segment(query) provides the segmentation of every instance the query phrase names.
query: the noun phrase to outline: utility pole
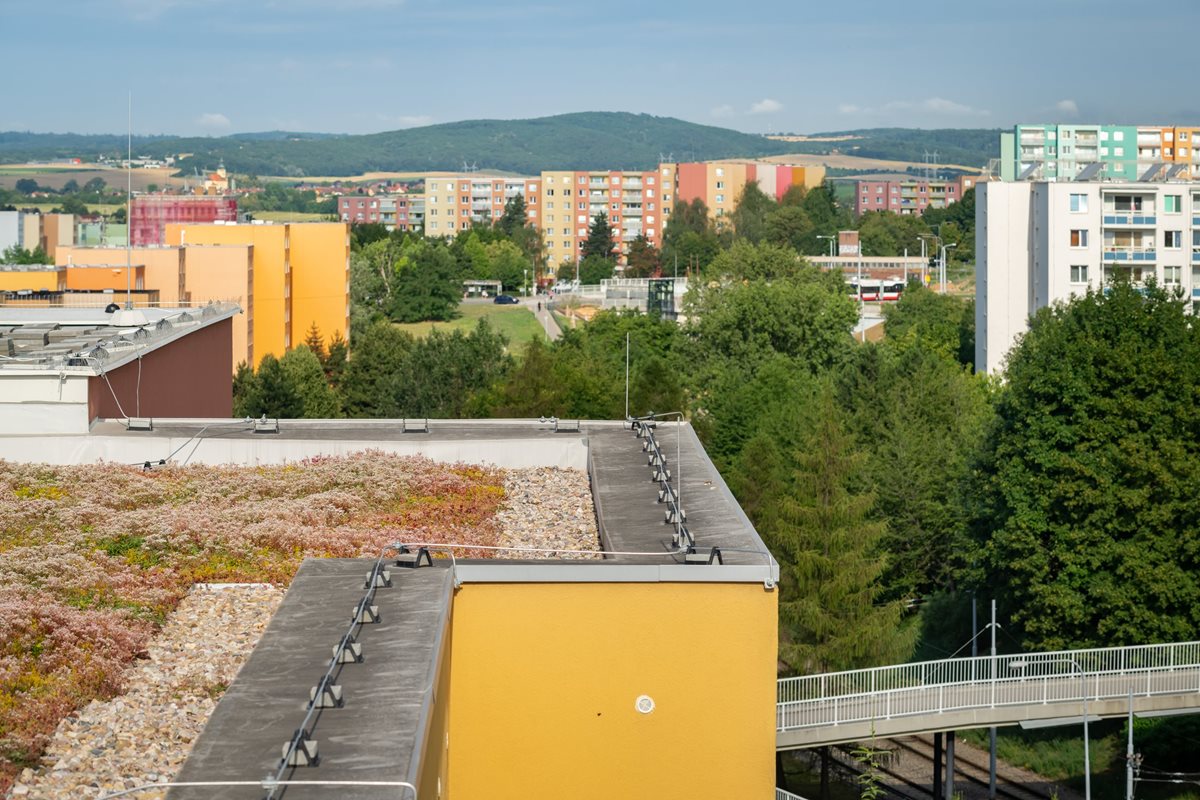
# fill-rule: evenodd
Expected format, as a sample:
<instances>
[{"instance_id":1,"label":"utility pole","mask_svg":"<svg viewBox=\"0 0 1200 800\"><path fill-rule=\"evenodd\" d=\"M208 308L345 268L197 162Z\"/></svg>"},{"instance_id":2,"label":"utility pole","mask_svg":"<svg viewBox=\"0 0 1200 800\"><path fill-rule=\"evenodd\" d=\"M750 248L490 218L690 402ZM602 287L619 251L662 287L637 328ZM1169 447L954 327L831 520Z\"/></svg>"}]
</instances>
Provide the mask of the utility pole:
<instances>
[{"instance_id":1,"label":"utility pole","mask_svg":"<svg viewBox=\"0 0 1200 800\"><path fill-rule=\"evenodd\" d=\"M996 727L992 725L989 729L989 800L996 800L996 766L997 756ZM994 701L994 685L996 658L996 601L992 598L991 605L991 646L990 650L992 665L993 687L993 703Z\"/></svg>"},{"instance_id":2,"label":"utility pole","mask_svg":"<svg viewBox=\"0 0 1200 800\"><path fill-rule=\"evenodd\" d=\"M1133 727L1133 694L1131 689L1128 696L1128 711L1127 728L1128 732L1126 758L1127 762L1126 769L1126 800L1133 800L1134 768Z\"/></svg>"}]
</instances>

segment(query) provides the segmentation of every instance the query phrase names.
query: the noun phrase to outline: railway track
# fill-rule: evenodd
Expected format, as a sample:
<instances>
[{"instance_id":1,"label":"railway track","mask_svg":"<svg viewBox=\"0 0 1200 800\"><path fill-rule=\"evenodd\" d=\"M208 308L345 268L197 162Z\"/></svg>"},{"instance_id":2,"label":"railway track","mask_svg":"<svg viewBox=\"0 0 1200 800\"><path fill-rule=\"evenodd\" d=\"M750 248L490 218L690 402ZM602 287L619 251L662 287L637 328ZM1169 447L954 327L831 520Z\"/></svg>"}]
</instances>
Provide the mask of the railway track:
<instances>
[{"instance_id":1,"label":"railway track","mask_svg":"<svg viewBox=\"0 0 1200 800\"><path fill-rule=\"evenodd\" d=\"M933 748L931 737L903 737L880 742L878 750L882 751L877 766L881 786L889 797L898 800L932 800ZM988 796L989 770L985 760L981 763L968 748L957 748L955 760L955 794L967 800L985 800ZM1016 781L1004 775L1002 763L997 773L996 796L1005 800L1047 800L1062 792L1048 783L1039 785ZM846 749L836 747L831 750L832 759L838 768L855 776L861 775L866 768Z\"/></svg>"},{"instance_id":2,"label":"railway track","mask_svg":"<svg viewBox=\"0 0 1200 800\"><path fill-rule=\"evenodd\" d=\"M982 787L985 798L989 784L989 768L987 763L979 763L968 755L965 749L956 749L955 758L955 782L965 781L976 787ZM996 795L1010 800L1050 800L1051 795L1050 791L1032 787L1025 783L1016 782L1005 776L998 770L996 784ZM890 740L900 751L917 755L927 765L931 775L934 752L933 744L927 737L900 737Z\"/></svg>"}]
</instances>

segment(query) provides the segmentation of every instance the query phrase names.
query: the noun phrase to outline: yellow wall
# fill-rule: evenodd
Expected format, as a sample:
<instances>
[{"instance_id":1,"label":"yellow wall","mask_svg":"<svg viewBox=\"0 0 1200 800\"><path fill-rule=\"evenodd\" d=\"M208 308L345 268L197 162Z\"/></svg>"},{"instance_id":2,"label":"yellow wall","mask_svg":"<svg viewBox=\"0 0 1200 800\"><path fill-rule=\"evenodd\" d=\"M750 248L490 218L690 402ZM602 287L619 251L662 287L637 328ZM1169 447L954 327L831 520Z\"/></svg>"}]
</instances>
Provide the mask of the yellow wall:
<instances>
[{"instance_id":1,"label":"yellow wall","mask_svg":"<svg viewBox=\"0 0 1200 800\"><path fill-rule=\"evenodd\" d=\"M27 290L38 291L42 290L57 291L65 287L66 276L65 271L53 269L48 270L26 271L18 271L0 270L0 291L12 291Z\"/></svg>"},{"instance_id":2,"label":"yellow wall","mask_svg":"<svg viewBox=\"0 0 1200 800\"><path fill-rule=\"evenodd\" d=\"M254 300L251 341L254 367L269 353L279 358L286 352L289 336L286 308L289 255L286 245L288 225L249 225L167 224L165 236L168 245L184 244L189 247L205 245L253 245L253 277L252 288Z\"/></svg>"},{"instance_id":3,"label":"yellow wall","mask_svg":"<svg viewBox=\"0 0 1200 800\"><path fill-rule=\"evenodd\" d=\"M574 584L465 584L454 598L449 740L449 789L457 800L558 797L603 800L619 797L753 798L770 796L774 782L777 593L758 584L670 583L622 584L582 583ZM657 706L651 714L638 713L634 704L640 695L650 696Z\"/></svg>"},{"instance_id":4,"label":"yellow wall","mask_svg":"<svg viewBox=\"0 0 1200 800\"><path fill-rule=\"evenodd\" d=\"M291 346L303 344L312 324L316 324L327 346L331 336L337 331L344 339L349 339L349 272L350 240L349 225L345 223L299 223L289 225L291 281Z\"/></svg>"},{"instance_id":5,"label":"yellow wall","mask_svg":"<svg viewBox=\"0 0 1200 800\"><path fill-rule=\"evenodd\" d=\"M255 310L252 282L253 278L253 247L245 245L203 246L199 245L183 247L185 268L184 275L184 300L193 305L201 305L210 301L235 302L241 307L242 313L232 318L232 352L231 369L235 370L240 362L255 363L252 342L253 325Z\"/></svg>"},{"instance_id":6,"label":"yellow wall","mask_svg":"<svg viewBox=\"0 0 1200 800\"><path fill-rule=\"evenodd\" d=\"M126 288L139 289L146 289L144 268L136 264L131 268L121 266L71 266L66 269L66 289L71 290L113 290L118 293Z\"/></svg>"},{"instance_id":7,"label":"yellow wall","mask_svg":"<svg viewBox=\"0 0 1200 800\"><path fill-rule=\"evenodd\" d=\"M144 280L144 288L158 291L161 303L165 306L177 306L182 298L183 268L183 256L179 248L134 248L128 256L124 247L59 247L55 257L56 264L80 267L109 266L123 268L115 272L109 270L108 282L102 286L85 286L70 284L70 288L111 288L116 290L125 288L125 273L123 267L130 258L134 267L141 267Z\"/></svg>"}]
</instances>

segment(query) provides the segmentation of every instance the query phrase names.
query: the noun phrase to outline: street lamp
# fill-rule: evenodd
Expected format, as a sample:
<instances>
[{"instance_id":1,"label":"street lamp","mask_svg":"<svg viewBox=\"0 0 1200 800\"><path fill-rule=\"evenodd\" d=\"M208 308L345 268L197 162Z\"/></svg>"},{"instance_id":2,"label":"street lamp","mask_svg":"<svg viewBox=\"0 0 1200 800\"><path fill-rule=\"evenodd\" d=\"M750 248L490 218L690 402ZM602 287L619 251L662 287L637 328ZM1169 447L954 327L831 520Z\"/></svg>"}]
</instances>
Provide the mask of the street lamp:
<instances>
[{"instance_id":1,"label":"street lamp","mask_svg":"<svg viewBox=\"0 0 1200 800\"><path fill-rule=\"evenodd\" d=\"M955 248L957 245L955 242L950 244L943 244L941 247L940 270L940 294L946 294L946 281L947 277L946 262L946 250Z\"/></svg>"},{"instance_id":2,"label":"street lamp","mask_svg":"<svg viewBox=\"0 0 1200 800\"><path fill-rule=\"evenodd\" d=\"M831 259L834 255L834 243L837 237L832 235L816 235L818 240L829 240L829 256Z\"/></svg>"},{"instance_id":3,"label":"street lamp","mask_svg":"<svg viewBox=\"0 0 1200 800\"><path fill-rule=\"evenodd\" d=\"M1075 669L1079 671L1082 692L1081 696L1083 715L1085 785L1085 800L1091 800L1090 783L1090 766L1088 720L1087 693L1086 675L1081 665L1073 658L1052 658L1050 659L1039 659L1034 663L1039 664L1060 663L1069 664ZM1021 670L1030 665L1030 661L1026 659L1009 661L1010 668Z\"/></svg>"}]
</instances>

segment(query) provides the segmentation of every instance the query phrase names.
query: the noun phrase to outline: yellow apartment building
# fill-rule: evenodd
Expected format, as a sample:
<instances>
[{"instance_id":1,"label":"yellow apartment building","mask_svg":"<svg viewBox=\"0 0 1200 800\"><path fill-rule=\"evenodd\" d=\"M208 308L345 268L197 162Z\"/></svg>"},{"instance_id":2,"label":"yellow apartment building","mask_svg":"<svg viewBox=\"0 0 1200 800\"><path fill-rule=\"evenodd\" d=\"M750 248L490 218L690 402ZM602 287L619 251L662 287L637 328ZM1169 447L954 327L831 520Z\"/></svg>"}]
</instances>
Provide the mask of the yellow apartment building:
<instances>
[{"instance_id":1,"label":"yellow apartment building","mask_svg":"<svg viewBox=\"0 0 1200 800\"><path fill-rule=\"evenodd\" d=\"M349 339L349 270L350 236L348 223L294 223L274 224L256 222L252 224L169 224L165 232L168 245L196 248L239 245L251 248L250 287L254 311L249 337L250 363L256 366L267 353L280 357L290 348L304 341L310 327L315 323L327 344L335 332Z\"/></svg>"}]
</instances>

